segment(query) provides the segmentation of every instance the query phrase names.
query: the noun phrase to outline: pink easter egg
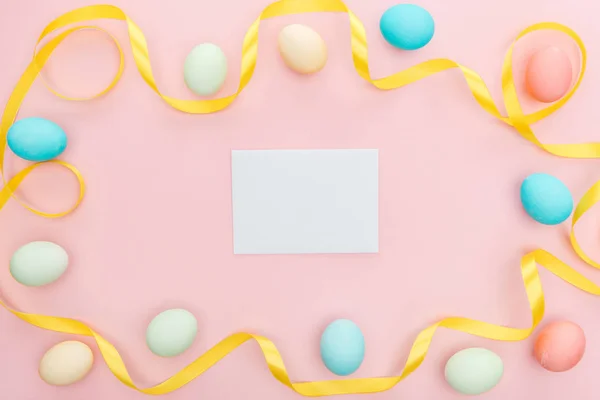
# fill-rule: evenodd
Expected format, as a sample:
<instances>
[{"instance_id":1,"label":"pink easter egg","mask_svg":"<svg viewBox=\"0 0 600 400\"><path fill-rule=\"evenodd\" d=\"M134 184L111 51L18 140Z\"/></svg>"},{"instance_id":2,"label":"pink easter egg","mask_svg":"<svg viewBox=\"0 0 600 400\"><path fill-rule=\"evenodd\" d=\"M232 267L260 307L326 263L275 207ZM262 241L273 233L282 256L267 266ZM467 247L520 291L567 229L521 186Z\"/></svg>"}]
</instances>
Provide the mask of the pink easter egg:
<instances>
[{"instance_id":1,"label":"pink easter egg","mask_svg":"<svg viewBox=\"0 0 600 400\"><path fill-rule=\"evenodd\" d=\"M557 321L549 324L541 330L536 339L534 347L534 353L535 357L542 367L550 371L557 372L561 372L566 371L574 367L582 358L585 351L586 341L583 330L575 323L568 321Z\"/></svg>"},{"instance_id":2,"label":"pink easter egg","mask_svg":"<svg viewBox=\"0 0 600 400\"><path fill-rule=\"evenodd\" d=\"M528 92L537 100L546 103L550 103L558 100L566 94L571 85L573 72L571 62L567 54L562 50L556 47L549 47L538 51L532 55L528 63L526 71L526 84Z\"/></svg>"}]
</instances>

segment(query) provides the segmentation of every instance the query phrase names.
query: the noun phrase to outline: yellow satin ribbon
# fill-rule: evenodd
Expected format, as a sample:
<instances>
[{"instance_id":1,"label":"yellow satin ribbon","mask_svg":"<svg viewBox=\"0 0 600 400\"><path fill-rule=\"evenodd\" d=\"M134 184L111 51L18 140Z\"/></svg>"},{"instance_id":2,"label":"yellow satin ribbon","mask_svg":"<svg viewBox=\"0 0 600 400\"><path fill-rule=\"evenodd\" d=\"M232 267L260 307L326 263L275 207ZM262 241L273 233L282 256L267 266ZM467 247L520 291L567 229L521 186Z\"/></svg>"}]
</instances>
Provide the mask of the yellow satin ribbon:
<instances>
[{"instance_id":1,"label":"yellow satin ribbon","mask_svg":"<svg viewBox=\"0 0 600 400\"><path fill-rule=\"evenodd\" d=\"M169 393L180 388L199 376L248 340L255 340L260 347L270 371L277 380L299 394L306 396L325 396L347 394L374 393L389 390L417 369L424 360L436 330L442 327L489 339L504 341L519 341L528 338L543 318L544 312L544 298L540 279L536 263L543 266L552 273L576 287L591 294L600 295L600 288L582 275L549 253L543 250L536 250L524 256L521 261L521 272L532 316L532 325L528 328L513 328L460 317L446 318L428 327L419 333L413 344L401 375L397 376L304 382L292 382L287 372L281 355L273 342L265 337L248 333L237 333L227 337L170 378L155 386L148 388L139 388L134 384L120 355L112 344L83 322L66 318L24 313L15 310L0 302L5 308L18 317L32 325L51 331L69 334L89 336L94 338L109 369L124 384L142 393L156 395Z\"/></svg>"},{"instance_id":2,"label":"yellow satin ribbon","mask_svg":"<svg viewBox=\"0 0 600 400\"><path fill-rule=\"evenodd\" d=\"M586 66L586 52L582 40L570 28L554 23L544 23L533 25L522 32L515 41L534 31L549 29L565 33L577 43L581 52L581 71L575 84L564 98L544 109L530 114L524 114L518 100L511 69L513 44L505 57L502 74L503 94L507 117L503 116L497 108L483 80L473 71L451 60L445 59L430 60L384 78L372 79L369 71L366 35L362 22L339 0L281 0L267 6L246 32L243 44L241 76L236 94L213 100L183 100L164 95L158 89L152 71L146 40L140 28L118 7L106 5L84 7L62 15L49 24L39 37L37 48L52 33L75 23L97 19L113 19L126 21L134 59L140 73L146 82L167 104L183 112L201 114L217 112L229 106L249 83L256 65L259 25L262 20L284 15L315 12L345 12L350 19L352 53L355 69L360 76L378 89L385 90L396 89L445 70L458 68L465 78L468 86L479 105L488 113L516 129L523 137L544 150L559 156L573 158L600 158L600 143L564 144L542 144L531 130L530 125L552 114L568 101L580 85ZM537 267L538 264L572 285L590 294L600 295L600 288L582 275L544 250L536 250L524 256L521 261L521 272L532 315L532 325L528 328L512 328L459 317L446 318L424 329L415 340L400 376L304 382L291 382L282 358L274 343L264 337L247 333L236 333L226 338L170 378L152 388L139 388L133 382L121 357L115 347L86 324L73 319L25 313L13 309L0 300L0 305L21 319L37 327L56 332L93 337L109 369L124 384L142 393L156 395L169 393L180 388L200 375L248 340L254 340L260 346L272 375L279 381L303 396L324 396L358 393L375 393L390 389L417 369L424 359L437 328L442 327L490 339L504 341L518 341L527 338L541 321L544 314L544 297ZM62 95L47 85L50 90L58 96L70 100L84 100L100 96L112 89L119 80L123 70L123 52L117 40L101 28L90 26L83 26L68 29L51 39L36 52L32 61L18 82L5 108L0 124L0 171L4 185L0 193L0 210L12 196L35 214L50 218L63 216L73 211L82 201L85 188L82 176L75 167L65 162L56 160L50 161L69 169L80 183L80 194L73 207L61 213L46 213L29 206L16 197L15 191L27 175L44 163L34 164L22 170L7 182L3 168L7 134L30 87L57 46L69 35L81 29L98 29L107 33L117 46L120 56L119 70L111 84L101 92L88 98L72 98ZM596 268L600 266L585 254L575 239L574 226L593 205L600 200L600 182L597 182L583 197L577 206L572 221L571 241L576 252L585 261Z\"/></svg>"}]
</instances>

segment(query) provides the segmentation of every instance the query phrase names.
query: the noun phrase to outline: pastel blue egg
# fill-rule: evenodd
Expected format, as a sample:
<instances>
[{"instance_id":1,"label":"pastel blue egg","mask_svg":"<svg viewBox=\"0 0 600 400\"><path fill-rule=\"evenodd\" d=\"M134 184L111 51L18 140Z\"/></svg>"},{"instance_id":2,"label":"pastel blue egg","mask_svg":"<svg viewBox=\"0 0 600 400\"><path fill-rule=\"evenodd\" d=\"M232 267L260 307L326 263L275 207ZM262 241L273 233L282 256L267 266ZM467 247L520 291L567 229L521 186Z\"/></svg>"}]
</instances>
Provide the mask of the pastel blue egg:
<instances>
[{"instance_id":1,"label":"pastel blue egg","mask_svg":"<svg viewBox=\"0 0 600 400\"><path fill-rule=\"evenodd\" d=\"M536 173L529 176L523 181L520 191L521 201L526 212L536 221L547 225L554 225L559 224L566 220L570 215L573 209L573 198L567 186L557 178L551 175L543 173Z\"/></svg>"},{"instance_id":2,"label":"pastel blue egg","mask_svg":"<svg viewBox=\"0 0 600 400\"><path fill-rule=\"evenodd\" d=\"M382 16L380 20L380 29L383 36L387 42L396 47L405 50L415 50L423 47L430 42L434 34L435 28L434 20L429 12L422 7L412 4L399 4L389 8Z\"/></svg>"},{"instance_id":3,"label":"pastel blue egg","mask_svg":"<svg viewBox=\"0 0 600 400\"><path fill-rule=\"evenodd\" d=\"M58 125L53 122L43 118L32 117L19 120L12 125L7 134L7 143L10 149L19 157L29 161L39 162L53 159L59 156L65 149L67 145L67 137L63 129Z\"/></svg>"},{"instance_id":4,"label":"pastel blue egg","mask_svg":"<svg viewBox=\"0 0 600 400\"><path fill-rule=\"evenodd\" d=\"M364 337L359 327L352 321L345 319L338 319L327 326L322 335L320 344L321 358L328 369L336 375L345 376L350 374L357 370L364 359L365 347Z\"/></svg>"}]
</instances>

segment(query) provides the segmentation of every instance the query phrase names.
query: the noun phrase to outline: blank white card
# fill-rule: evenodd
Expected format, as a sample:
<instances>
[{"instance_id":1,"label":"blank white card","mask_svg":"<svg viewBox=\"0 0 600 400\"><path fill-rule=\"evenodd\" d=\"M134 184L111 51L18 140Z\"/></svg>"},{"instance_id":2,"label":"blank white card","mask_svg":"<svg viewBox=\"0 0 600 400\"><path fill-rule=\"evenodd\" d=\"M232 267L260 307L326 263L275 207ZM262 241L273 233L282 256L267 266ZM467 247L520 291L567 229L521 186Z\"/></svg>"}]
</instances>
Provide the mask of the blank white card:
<instances>
[{"instance_id":1,"label":"blank white card","mask_svg":"<svg viewBox=\"0 0 600 400\"><path fill-rule=\"evenodd\" d=\"M234 254L300 254L323 253L378 253L378 150L366 149L350 149L346 150L254 150L232 151L232 189Z\"/></svg>"}]
</instances>

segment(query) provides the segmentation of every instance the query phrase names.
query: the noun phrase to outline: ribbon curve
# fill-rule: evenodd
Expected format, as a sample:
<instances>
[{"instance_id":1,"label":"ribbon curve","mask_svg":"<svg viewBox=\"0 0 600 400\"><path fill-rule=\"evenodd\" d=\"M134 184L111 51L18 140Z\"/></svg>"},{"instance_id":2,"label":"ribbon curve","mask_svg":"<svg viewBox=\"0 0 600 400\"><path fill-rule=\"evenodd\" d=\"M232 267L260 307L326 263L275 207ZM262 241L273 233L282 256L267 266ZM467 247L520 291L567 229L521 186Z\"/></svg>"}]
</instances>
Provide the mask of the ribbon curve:
<instances>
[{"instance_id":1,"label":"ribbon curve","mask_svg":"<svg viewBox=\"0 0 600 400\"><path fill-rule=\"evenodd\" d=\"M421 331L413 343L402 373L398 376L302 382L292 382L287 372L281 355L273 342L265 337L248 333L236 333L224 339L170 378L155 386L148 388L139 388L134 384L120 355L112 344L83 322L67 318L24 313L12 309L0 301L1 305L16 316L32 325L55 332L93 337L109 369L122 383L144 394L159 395L169 393L182 387L199 376L248 340L254 340L260 346L269 369L275 379L299 394L312 397L351 394L375 393L389 390L417 369L424 360L433 337L438 328L446 328L493 340L506 341L519 341L528 338L543 318L544 312L544 298L537 265L540 264L555 275L587 293L600 295L600 287L592 282L560 260L544 250L536 250L521 258L521 272L532 316L532 325L528 328L513 328L460 317L445 318Z\"/></svg>"},{"instance_id":2,"label":"ribbon curve","mask_svg":"<svg viewBox=\"0 0 600 400\"><path fill-rule=\"evenodd\" d=\"M85 186L81 173L71 164L58 160L48 161L66 168L73 173L80 185L79 197L73 206L61 213L49 213L38 210L19 199L15 192L23 180L34 170L47 162L32 164L7 181L4 169L6 136L29 89L54 51L66 37L82 29L97 29L109 35L119 51L120 63L118 71L110 85L99 93L87 98L73 98L65 96L46 85L55 95L68 100L88 100L105 94L117 84L122 75L124 64L124 53L117 40L104 29L94 26L67 27L73 24L96 19L111 19L125 21L133 55L138 70L149 87L172 107L183 112L195 114L215 113L231 105L251 80L256 63L258 46L258 32L261 21L285 15L315 12L331 12L346 13L350 21L352 58L357 74L380 90L391 90L410 84L442 71L457 68L461 71L475 99L484 110L504 123L515 128L520 135L540 148L554 155L571 158L600 158L600 143L560 144L543 144L535 135L530 125L554 113L570 99L580 85L585 72L587 55L583 42L574 31L560 24L547 22L533 25L519 34L507 52L502 69L502 89L507 116L503 116L496 106L484 81L477 73L449 59L430 60L383 78L373 79L369 71L366 33L362 23L341 0L281 0L268 5L248 29L243 42L241 75L237 91L233 95L211 100L182 100L165 95L159 90L153 75L146 40L140 28L119 8L109 5L88 6L65 13L50 23L39 37L33 59L19 80L6 105L0 123L0 173L4 185L0 192L0 210L12 196L34 214L49 218L57 218L71 213L83 201ZM224 339L183 369L158 385L148 388L136 387L117 349L87 324L73 319L20 312L0 300L0 305L25 322L43 329L61 333L93 337L109 369L122 383L142 393L153 395L161 395L177 390L199 376L244 343L252 339L260 346L270 371L277 380L299 394L306 396L326 396L359 393L374 393L389 390L417 369L424 359L437 328L446 328L490 339L504 341L519 341L529 337L544 316L544 298L538 270L538 264L572 285L590 294L600 295L600 287L546 251L539 249L525 255L521 260L521 273L532 316L532 325L528 328L513 328L460 317L446 318L422 330L414 341L401 375L396 376L292 383L281 356L274 343L265 337L248 333L236 333ZM525 115L519 103L512 73L512 51L517 40L530 33L546 29L555 30L569 35L581 50L581 71L575 84L562 99L537 112ZM574 213L570 238L575 252L588 264L600 269L600 265L587 256L576 241L574 227L581 218L600 198L600 180L583 196ZM50 35L64 28L68 29L41 45Z\"/></svg>"}]
</instances>

